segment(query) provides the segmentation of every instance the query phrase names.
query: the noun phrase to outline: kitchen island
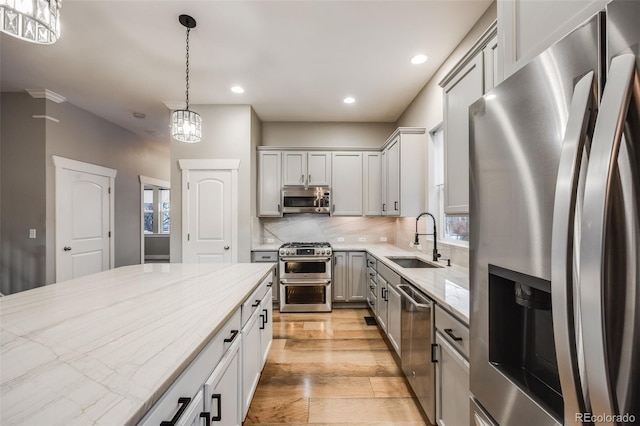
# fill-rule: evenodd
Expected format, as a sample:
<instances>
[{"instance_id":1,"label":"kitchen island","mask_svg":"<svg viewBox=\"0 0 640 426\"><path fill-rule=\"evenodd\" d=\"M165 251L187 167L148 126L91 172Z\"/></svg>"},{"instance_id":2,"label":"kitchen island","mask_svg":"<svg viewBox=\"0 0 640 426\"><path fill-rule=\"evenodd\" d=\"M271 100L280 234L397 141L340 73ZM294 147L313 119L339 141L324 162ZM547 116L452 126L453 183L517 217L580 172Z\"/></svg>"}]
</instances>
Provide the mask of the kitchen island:
<instances>
[{"instance_id":1,"label":"kitchen island","mask_svg":"<svg viewBox=\"0 0 640 426\"><path fill-rule=\"evenodd\" d=\"M0 401L0 423L4 425L17 424L136 424L198 355L247 298L273 270L273 264L217 264L213 265L161 264L148 264L122 267L96 274L0 298Z\"/></svg>"}]
</instances>

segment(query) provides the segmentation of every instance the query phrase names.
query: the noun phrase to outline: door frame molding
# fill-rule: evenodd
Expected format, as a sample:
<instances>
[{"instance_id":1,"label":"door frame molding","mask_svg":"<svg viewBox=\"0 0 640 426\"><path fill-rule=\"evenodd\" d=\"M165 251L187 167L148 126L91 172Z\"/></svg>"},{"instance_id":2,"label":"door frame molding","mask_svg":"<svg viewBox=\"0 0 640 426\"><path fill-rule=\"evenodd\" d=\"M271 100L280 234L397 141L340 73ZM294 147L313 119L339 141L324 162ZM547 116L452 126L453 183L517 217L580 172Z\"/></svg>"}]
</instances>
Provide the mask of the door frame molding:
<instances>
[{"instance_id":1,"label":"door frame molding","mask_svg":"<svg viewBox=\"0 0 640 426\"><path fill-rule=\"evenodd\" d=\"M181 237L182 243L182 252L183 260L187 249L187 234L189 233L188 222L188 201L187 197L188 191L187 186L189 178L189 171L194 170L219 171L227 171L231 172L231 243L232 250L231 254L232 262L236 264L238 253L238 171L240 164L240 159L180 159L177 164L182 172L182 233Z\"/></svg>"},{"instance_id":2,"label":"door frame molding","mask_svg":"<svg viewBox=\"0 0 640 426\"><path fill-rule=\"evenodd\" d=\"M144 264L144 256L145 244L144 221L144 189L145 185L151 185L163 188L170 189L170 182L167 181L141 175L139 175L140 185L140 223L141 227L140 230L141 237L140 244L140 264Z\"/></svg>"},{"instance_id":3,"label":"door frame molding","mask_svg":"<svg viewBox=\"0 0 640 426\"><path fill-rule=\"evenodd\" d=\"M52 159L55 169L55 255L55 270L56 282L59 282L59 273L60 269L58 264L59 260L58 254L62 248L61 240L57 237L61 234L61 224L58 219L62 216L62 208L60 200L58 196L61 182L62 174L63 170L69 170L101 176L109 178L109 186L111 189L108 194L109 200L109 231L112 235L109 239L109 268L113 269L115 264L114 247L115 247L114 216L115 178L117 170L93 164L70 159L54 155L53 154Z\"/></svg>"}]
</instances>

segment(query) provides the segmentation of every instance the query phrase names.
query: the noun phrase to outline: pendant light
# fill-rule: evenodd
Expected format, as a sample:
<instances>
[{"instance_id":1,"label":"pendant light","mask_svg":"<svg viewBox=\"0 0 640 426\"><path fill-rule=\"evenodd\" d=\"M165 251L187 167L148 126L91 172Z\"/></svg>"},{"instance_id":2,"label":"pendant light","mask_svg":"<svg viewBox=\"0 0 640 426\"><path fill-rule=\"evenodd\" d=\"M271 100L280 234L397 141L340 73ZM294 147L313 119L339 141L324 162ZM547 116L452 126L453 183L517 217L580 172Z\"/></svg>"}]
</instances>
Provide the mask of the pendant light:
<instances>
[{"instance_id":1,"label":"pendant light","mask_svg":"<svg viewBox=\"0 0 640 426\"><path fill-rule=\"evenodd\" d=\"M189 38L190 30L196 26L196 20L188 15L179 15L179 21L183 26L187 28L186 35L186 109L174 111L172 115L172 134L173 138L179 141L187 143L196 143L201 141L202 131L202 120L200 115L193 111L189 110Z\"/></svg>"},{"instance_id":2,"label":"pendant light","mask_svg":"<svg viewBox=\"0 0 640 426\"><path fill-rule=\"evenodd\" d=\"M20 39L39 44L51 44L56 42L60 36L60 16L61 0L0 0L0 31L11 35Z\"/></svg>"}]
</instances>

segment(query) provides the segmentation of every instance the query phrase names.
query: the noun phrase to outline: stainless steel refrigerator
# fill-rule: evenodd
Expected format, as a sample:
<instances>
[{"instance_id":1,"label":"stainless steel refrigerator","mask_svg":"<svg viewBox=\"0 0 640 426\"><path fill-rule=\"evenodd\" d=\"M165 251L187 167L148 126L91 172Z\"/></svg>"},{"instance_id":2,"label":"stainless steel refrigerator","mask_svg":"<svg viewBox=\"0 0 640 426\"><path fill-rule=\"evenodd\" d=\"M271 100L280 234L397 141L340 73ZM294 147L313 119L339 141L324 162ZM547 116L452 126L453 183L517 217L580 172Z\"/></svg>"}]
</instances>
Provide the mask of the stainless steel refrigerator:
<instances>
[{"instance_id":1,"label":"stainless steel refrigerator","mask_svg":"<svg viewBox=\"0 0 640 426\"><path fill-rule=\"evenodd\" d=\"M640 39L640 2L617 0L484 96L470 107L470 253L471 327L470 368L472 424L527 425L640 424L640 146L640 90L638 46Z\"/></svg>"}]
</instances>

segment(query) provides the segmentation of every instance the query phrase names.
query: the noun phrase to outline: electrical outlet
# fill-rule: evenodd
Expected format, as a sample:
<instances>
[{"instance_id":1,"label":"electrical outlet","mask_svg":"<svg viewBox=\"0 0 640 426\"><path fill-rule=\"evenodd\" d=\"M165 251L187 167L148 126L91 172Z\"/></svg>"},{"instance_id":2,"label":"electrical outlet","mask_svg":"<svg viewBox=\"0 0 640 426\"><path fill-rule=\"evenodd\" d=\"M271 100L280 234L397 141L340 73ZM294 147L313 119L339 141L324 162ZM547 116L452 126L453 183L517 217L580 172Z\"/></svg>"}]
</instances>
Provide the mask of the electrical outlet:
<instances>
[{"instance_id":1,"label":"electrical outlet","mask_svg":"<svg viewBox=\"0 0 640 426\"><path fill-rule=\"evenodd\" d=\"M380 242L387 242L387 237L380 237Z\"/></svg>"},{"instance_id":2,"label":"electrical outlet","mask_svg":"<svg viewBox=\"0 0 640 426\"><path fill-rule=\"evenodd\" d=\"M36 237L36 229L29 229L29 238L31 239L35 239Z\"/></svg>"},{"instance_id":3,"label":"electrical outlet","mask_svg":"<svg viewBox=\"0 0 640 426\"><path fill-rule=\"evenodd\" d=\"M360 242L366 242L366 237L359 237L358 240Z\"/></svg>"},{"instance_id":4,"label":"electrical outlet","mask_svg":"<svg viewBox=\"0 0 640 426\"><path fill-rule=\"evenodd\" d=\"M337 242L343 242L346 240L342 237L338 237L337 240Z\"/></svg>"},{"instance_id":5,"label":"electrical outlet","mask_svg":"<svg viewBox=\"0 0 640 426\"><path fill-rule=\"evenodd\" d=\"M273 243L276 241L272 238L267 238L266 241L268 243Z\"/></svg>"}]
</instances>

